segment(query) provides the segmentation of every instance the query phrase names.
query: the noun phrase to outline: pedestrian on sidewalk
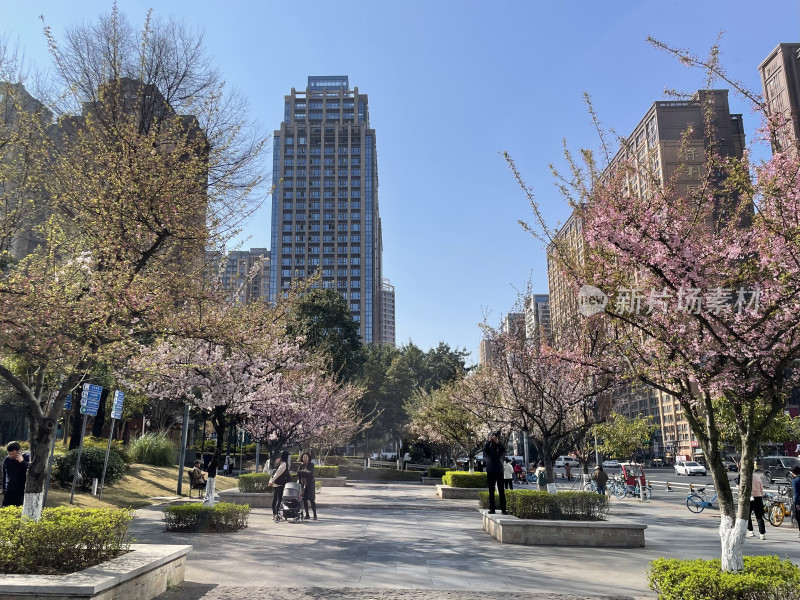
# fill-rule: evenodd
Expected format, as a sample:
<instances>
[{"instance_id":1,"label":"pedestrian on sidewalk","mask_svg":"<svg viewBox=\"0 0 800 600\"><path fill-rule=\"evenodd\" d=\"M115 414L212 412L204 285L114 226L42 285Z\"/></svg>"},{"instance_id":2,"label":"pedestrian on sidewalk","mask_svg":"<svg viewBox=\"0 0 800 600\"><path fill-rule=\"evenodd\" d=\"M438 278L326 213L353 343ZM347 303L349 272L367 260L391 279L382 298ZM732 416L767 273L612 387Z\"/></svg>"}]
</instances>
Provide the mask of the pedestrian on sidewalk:
<instances>
[{"instance_id":1,"label":"pedestrian on sidewalk","mask_svg":"<svg viewBox=\"0 0 800 600\"><path fill-rule=\"evenodd\" d=\"M513 490L513 485L514 469L512 464L510 460L506 457L503 465L504 481L504 489Z\"/></svg>"},{"instance_id":2,"label":"pedestrian on sidewalk","mask_svg":"<svg viewBox=\"0 0 800 600\"><path fill-rule=\"evenodd\" d=\"M596 469L595 473L592 477L596 484L597 490L598 495L606 495L606 486L608 479L608 475L603 469L602 465L598 465L594 468Z\"/></svg>"},{"instance_id":3,"label":"pedestrian on sidewalk","mask_svg":"<svg viewBox=\"0 0 800 600\"><path fill-rule=\"evenodd\" d=\"M760 471L757 470L753 472L750 502L750 513L748 516L747 537L754 537L752 518L752 514L755 513L758 526L760 539L764 541L766 532L764 519L763 488L763 483L760 475Z\"/></svg>"},{"instance_id":4,"label":"pedestrian on sidewalk","mask_svg":"<svg viewBox=\"0 0 800 600\"><path fill-rule=\"evenodd\" d=\"M568 482L572 480L571 471L571 467L570 463L566 462L564 467L565 469L565 476Z\"/></svg>"},{"instance_id":5,"label":"pedestrian on sidewalk","mask_svg":"<svg viewBox=\"0 0 800 600\"><path fill-rule=\"evenodd\" d=\"M278 510L281 504L285 484L291 482L291 477L288 466L289 452L284 450L275 463L276 469L270 480L268 485L273 488L273 496L272 509L274 517L278 515Z\"/></svg>"},{"instance_id":6,"label":"pedestrian on sidewalk","mask_svg":"<svg viewBox=\"0 0 800 600\"><path fill-rule=\"evenodd\" d=\"M314 471L315 465L311 462L311 458L309 452L304 452L301 457L301 464L298 470L298 477L302 490L301 495L305 512L305 518L309 520L309 502L313 512L313 520L317 520L317 514L315 502L315 484Z\"/></svg>"},{"instance_id":7,"label":"pedestrian on sidewalk","mask_svg":"<svg viewBox=\"0 0 800 600\"><path fill-rule=\"evenodd\" d=\"M491 433L485 445L483 452L483 458L486 465L485 469L487 476L487 480L489 491L489 514L494 514L496 511L494 492L495 485L497 487L500 501L500 506L502 514L507 514L506 509L506 499L503 484L504 475L503 462L505 451L504 445L499 441L500 431Z\"/></svg>"},{"instance_id":8,"label":"pedestrian on sidewalk","mask_svg":"<svg viewBox=\"0 0 800 600\"><path fill-rule=\"evenodd\" d=\"M791 487L793 495L793 500L795 515L795 521L800 529L800 466L794 466L791 471L794 476Z\"/></svg>"},{"instance_id":9,"label":"pedestrian on sidewalk","mask_svg":"<svg viewBox=\"0 0 800 600\"><path fill-rule=\"evenodd\" d=\"M2 466L2 490L4 495L2 505L3 507L12 506L22 506L24 499L24 490L26 477L29 464L29 457L27 453L22 454L20 442L10 442L7 447L7 456L4 458Z\"/></svg>"},{"instance_id":10,"label":"pedestrian on sidewalk","mask_svg":"<svg viewBox=\"0 0 800 600\"><path fill-rule=\"evenodd\" d=\"M534 476L538 486L539 491L547 491L547 475L545 466L544 461L540 460L537 468L534 472Z\"/></svg>"}]
</instances>

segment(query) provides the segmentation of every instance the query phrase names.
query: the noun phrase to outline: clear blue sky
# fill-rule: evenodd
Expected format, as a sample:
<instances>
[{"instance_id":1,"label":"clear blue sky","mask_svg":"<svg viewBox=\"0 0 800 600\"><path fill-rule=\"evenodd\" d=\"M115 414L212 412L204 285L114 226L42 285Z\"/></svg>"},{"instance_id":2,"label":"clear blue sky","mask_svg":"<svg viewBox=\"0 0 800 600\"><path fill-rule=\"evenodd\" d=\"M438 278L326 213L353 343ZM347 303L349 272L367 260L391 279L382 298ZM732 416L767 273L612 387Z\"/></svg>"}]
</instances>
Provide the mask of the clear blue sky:
<instances>
[{"instance_id":1,"label":"clear blue sky","mask_svg":"<svg viewBox=\"0 0 800 600\"><path fill-rule=\"evenodd\" d=\"M377 131L380 210L383 224L384 274L397 288L397 343L412 341L425 350L441 341L470 350L476 362L482 319L496 325L531 279L533 292L547 292L546 263L543 248L516 224L531 217L528 204L499 153L510 151L553 224L569 215L553 183L548 164L562 165L562 139L573 149L599 145L581 96L589 92L605 126L627 135L667 87L692 92L703 85L703 74L683 67L645 42L646 35L704 54L722 30L723 62L735 78L759 90L758 65L779 42L800 42L800 14L797 1L770 2L760 8L750 0L606 1L541 2L533 0L437 0L304 2L193 0L150 2L119 0L119 7L137 27L151 5L157 16L175 15L204 33L207 49L229 83L250 98L251 116L270 132L281 125L284 95L292 88L304 89L307 75L349 74L351 85L369 94L371 124ZM0 0L0 30L22 47L30 69L47 69L49 61L38 15L42 14L59 38L66 26L93 19L110 8L110 1L34 2ZM269 206L263 207L248 226L245 247L269 246ZM732 112L743 112L749 140L758 122L741 101L732 97Z\"/></svg>"}]
</instances>

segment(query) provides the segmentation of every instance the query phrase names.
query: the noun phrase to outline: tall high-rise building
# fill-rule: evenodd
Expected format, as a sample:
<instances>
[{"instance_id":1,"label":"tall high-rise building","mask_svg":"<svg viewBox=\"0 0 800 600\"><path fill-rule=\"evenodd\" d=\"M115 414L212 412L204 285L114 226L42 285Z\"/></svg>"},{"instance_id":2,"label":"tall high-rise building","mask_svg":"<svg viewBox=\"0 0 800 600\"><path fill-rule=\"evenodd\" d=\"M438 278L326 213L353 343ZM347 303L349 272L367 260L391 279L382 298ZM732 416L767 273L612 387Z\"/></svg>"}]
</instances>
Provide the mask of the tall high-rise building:
<instances>
[{"instance_id":1,"label":"tall high-rise building","mask_svg":"<svg viewBox=\"0 0 800 600\"><path fill-rule=\"evenodd\" d=\"M293 88L285 98L284 118L280 128L274 132L270 288L270 298L274 300L289 290L294 282L318 275L321 279L313 285L337 290L345 298L365 343L382 341L382 238L379 212L376 140L375 130L370 128L367 95L350 88L348 76L309 76L306 89L300 92Z\"/></svg>"},{"instance_id":2,"label":"tall high-rise building","mask_svg":"<svg viewBox=\"0 0 800 600\"><path fill-rule=\"evenodd\" d=\"M268 301L269 295L270 251L265 248L252 248L248 251L241 250L229 252L222 263L224 267L219 274L222 286L228 293L231 300L243 304L248 304L257 300Z\"/></svg>"},{"instance_id":3,"label":"tall high-rise building","mask_svg":"<svg viewBox=\"0 0 800 600\"><path fill-rule=\"evenodd\" d=\"M623 160L633 158L649 170L649 174L633 173L627 178L625 193L632 196L649 197L654 191L651 187L654 181L675 183L676 193L686 193L698 188L705 177L705 151L712 141L706 135L705 118L710 117L715 126L714 150L722 156L742 157L745 142L742 115L730 113L727 90L700 90L687 100L656 101L650 108L607 168L607 173ZM676 455L697 456L699 450L677 401L661 391L625 385L614 392L616 410L629 417L651 415L660 427L651 450L653 454L672 462ZM563 256L580 264L585 252L580 217L573 212L547 250L551 318L554 336L578 315L577 290L565 270ZM687 127L692 129L692 135L686 138Z\"/></svg>"},{"instance_id":4,"label":"tall high-rise building","mask_svg":"<svg viewBox=\"0 0 800 600\"><path fill-rule=\"evenodd\" d=\"M781 115L784 120L772 141L773 150L786 149L796 144L800 138L800 63L800 43L780 43L768 56L759 67L768 112L772 115Z\"/></svg>"},{"instance_id":5,"label":"tall high-rise building","mask_svg":"<svg viewBox=\"0 0 800 600\"><path fill-rule=\"evenodd\" d=\"M382 319L383 323L381 337L381 342L393 346L396 344L395 311L395 288L388 279L383 279L381 294L382 298Z\"/></svg>"},{"instance_id":6,"label":"tall high-rise building","mask_svg":"<svg viewBox=\"0 0 800 600\"><path fill-rule=\"evenodd\" d=\"M550 342L552 333L551 326L551 320L549 298L549 294L534 294L525 299L525 338L531 340L538 344L545 342Z\"/></svg>"}]
</instances>

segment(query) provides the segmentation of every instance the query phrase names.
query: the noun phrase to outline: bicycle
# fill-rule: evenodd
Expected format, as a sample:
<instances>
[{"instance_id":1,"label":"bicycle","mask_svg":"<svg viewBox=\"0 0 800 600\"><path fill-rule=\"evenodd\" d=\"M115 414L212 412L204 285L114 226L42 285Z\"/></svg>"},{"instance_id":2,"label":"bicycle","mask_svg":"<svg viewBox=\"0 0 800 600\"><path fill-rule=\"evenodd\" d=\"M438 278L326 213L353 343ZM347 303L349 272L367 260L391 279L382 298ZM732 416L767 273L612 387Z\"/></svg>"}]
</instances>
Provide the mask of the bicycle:
<instances>
[{"instance_id":1,"label":"bicycle","mask_svg":"<svg viewBox=\"0 0 800 600\"><path fill-rule=\"evenodd\" d=\"M614 480L609 480L608 491L617 498L620 499L627 497L641 498L642 494L641 484L638 482L634 485L627 484L624 480L615 478ZM644 496L647 501L652 497L652 489L649 484L644 487Z\"/></svg>"},{"instance_id":2,"label":"bicycle","mask_svg":"<svg viewBox=\"0 0 800 600\"><path fill-rule=\"evenodd\" d=\"M765 512L767 512L769 521L772 526L777 527L781 526L786 516L789 516L793 525L794 523L794 512L791 507L785 486L779 486L778 491L778 496L769 492L765 492L764 496L765 502Z\"/></svg>"},{"instance_id":3,"label":"bicycle","mask_svg":"<svg viewBox=\"0 0 800 600\"><path fill-rule=\"evenodd\" d=\"M696 492L687 496L686 503L688 509L694 513L701 513L706 508L714 508L713 503L718 497L717 493L714 494L712 498L708 499L705 493L705 487L695 487Z\"/></svg>"}]
</instances>

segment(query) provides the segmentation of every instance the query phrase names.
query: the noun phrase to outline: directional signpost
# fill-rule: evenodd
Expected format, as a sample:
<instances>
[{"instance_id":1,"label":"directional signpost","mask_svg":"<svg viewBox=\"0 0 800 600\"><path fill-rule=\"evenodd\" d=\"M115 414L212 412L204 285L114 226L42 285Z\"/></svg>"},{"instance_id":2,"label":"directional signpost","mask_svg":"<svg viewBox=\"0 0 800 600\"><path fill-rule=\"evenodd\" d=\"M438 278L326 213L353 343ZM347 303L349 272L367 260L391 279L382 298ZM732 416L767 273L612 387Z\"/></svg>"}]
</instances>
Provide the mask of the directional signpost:
<instances>
[{"instance_id":1,"label":"directional signpost","mask_svg":"<svg viewBox=\"0 0 800 600\"><path fill-rule=\"evenodd\" d=\"M73 504L75 488L80 469L80 461L83 445L83 439L88 415L96 416L98 411L101 396L103 388L99 385L84 383L82 387L80 406L80 411L83 417L80 434L80 441L73 480L70 499L70 504Z\"/></svg>"},{"instance_id":2,"label":"directional signpost","mask_svg":"<svg viewBox=\"0 0 800 600\"><path fill-rule=\"evenodd\" d=\"M113 405L112 409L110 430L108 443L102 475L100 487L99 498L102 499L104 480L106 472L115 423L116 419L121 419L124 399L124 393L119 390L115 390L113 397Z\"/></svg>"}]
</instances>

